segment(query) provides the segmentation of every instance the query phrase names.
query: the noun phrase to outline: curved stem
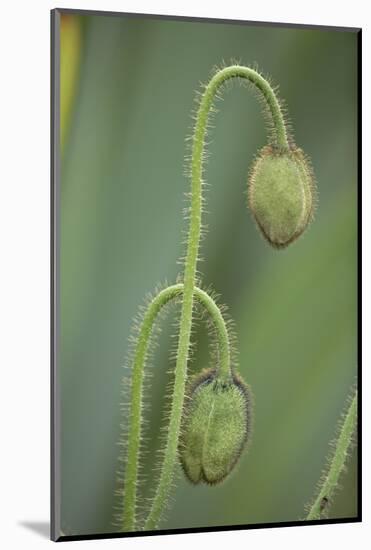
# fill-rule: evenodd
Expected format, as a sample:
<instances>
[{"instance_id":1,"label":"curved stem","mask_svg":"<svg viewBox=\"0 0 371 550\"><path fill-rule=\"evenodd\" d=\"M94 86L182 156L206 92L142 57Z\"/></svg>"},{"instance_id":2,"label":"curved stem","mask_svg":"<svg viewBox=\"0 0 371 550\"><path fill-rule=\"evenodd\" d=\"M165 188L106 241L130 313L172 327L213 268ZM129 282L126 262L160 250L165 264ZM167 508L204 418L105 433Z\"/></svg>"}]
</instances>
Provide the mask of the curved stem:
<instances>
[{"instance_id":1,"label":"curved stem","mask_svg":"<svg viewBox=\"0 0 371 550\"><path fill-rule=\"evenodd\" d=\"M142 392L145 364L152 331L157 316L162 308L170 301L183 294L183 284L176 284L163 290L151 301L143 318L137 343L133 365L131 396L130 429L128 444L127 466L125 473L125 503L123 521L123 530L130 531L135 530L136 502L136 491L140 445L142 412ZM202 304L212 319L216 330L219 354L219 372L221 376L229 376L230 370L230 350L228 334L224 319L217 305L207 293L196 287L194 291L195 298ZM168 474L172 475L173 464ZM160 504L163 508L164 501Z\"/></svg>"},{"instance_id":2,"label":"curved stem","mask_svg":"<svg viewBox=\"0 0 371 550\"><path fill-rule=\"evenodd\" d=\"M234 65L220 70L212 78L203 93L197 114L196 123L193 137L191 171L191 208L187 250L184 274L184 285L177 355L173 393L172 406L165 450L165 456L158 487L155 495L150 513L145 524L145 529L151 529L155 528L160 517L162 508L170 489L177 452L183 406L192 321L193 295L196 282L196 271L200 239L202 210L202 164L205 146L205 138L209 114L218 90L227 80L240 77L246 79L256 86L263 96L270 111L273 123L275 145L283 149L288 149L288 142L283 115L277 98L269 83L257 72L247 67Z\"/></svg>"},{"instance_id":3,"label":"curved stem","mask_svg":"<svg viewBox=\"0 0 371 550\"><path fill-rule=\"evenodd\" d=\"M328 472L323 482L318 495L313 504L306 518L308 520L316 520L321 519L322 514L330 501L338 484L341 473L344 468L346 460L352 441L357 422L357 391L351 402L340 431L335 450Z\"/></svg>"}]
</instances>

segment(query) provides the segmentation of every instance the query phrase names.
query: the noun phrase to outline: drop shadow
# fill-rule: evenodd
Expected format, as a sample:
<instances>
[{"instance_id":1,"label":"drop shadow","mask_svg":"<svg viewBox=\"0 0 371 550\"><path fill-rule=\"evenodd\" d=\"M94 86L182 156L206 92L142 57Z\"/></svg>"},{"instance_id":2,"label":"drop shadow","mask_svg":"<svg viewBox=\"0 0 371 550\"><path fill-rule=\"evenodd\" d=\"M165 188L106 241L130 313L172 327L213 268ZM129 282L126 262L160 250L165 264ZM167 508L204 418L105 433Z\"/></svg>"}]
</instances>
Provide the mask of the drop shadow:
<instances>
[{"instance_id":1,"label":"drop shadow","mask_svg":"<svg viewBox=\"0 0 371 550\"><path fill-rule=\"evenodd\" d=\"M32 531L37 534L43 538L45 538L49 539L50 537L50 523L45 521L22 521L18 522L18 524L23 527Z\"/></svg>"}]
</instances>

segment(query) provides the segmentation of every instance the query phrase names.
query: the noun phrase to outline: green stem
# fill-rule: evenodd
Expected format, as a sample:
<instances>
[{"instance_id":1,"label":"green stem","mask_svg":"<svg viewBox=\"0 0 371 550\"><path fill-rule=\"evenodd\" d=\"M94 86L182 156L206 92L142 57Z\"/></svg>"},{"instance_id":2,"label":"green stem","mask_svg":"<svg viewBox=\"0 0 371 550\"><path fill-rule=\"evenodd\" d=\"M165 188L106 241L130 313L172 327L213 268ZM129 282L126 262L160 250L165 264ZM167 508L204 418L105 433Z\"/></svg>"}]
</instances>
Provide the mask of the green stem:
<instances>
[{"instance_id":1,"label":"green stem","mask_svg":"<svg viewBox=\"0 0 371 550\"><path fill-rule=\"evenodd\" d=\"M283 115L277 98L269 83L257 72L247 67L235 65L220 70L212 78L206 87L200 101L193 138L191 169L191 207L187 250L184 274L184 286L174 385L170 418L163 464L159 482L149 515L145 524L145 529L155 529L170 490L174 468L177 458L177 450L181 424L192 321L193 295L196 284L196 271L201 231L203 158L205 147L205 139L209 114L218 90L227 80L235 78L243 78L255 85L262 94L270 111L273 124L273 130L274 144L283 149L288 149L288 142Z\"/></svg>"},{"instance_id":2,"label":"green stem","mask_svg":"<svg viewBox=\"0 0 371 550\"><path fill-rule=\"evenodd\" d=\"M338 484L341 473L343 471L348 453L351 445L357 422L357 391L355 394L351 402L340 431L334 454L332 458L328 472L323 482L318 495L310 509L306 519L309 520L319 520L328 505Z\"/></svg>"},{"instance_id":3,"label":"green stem","mask_svg":"<svg viewBox=\"0 0 371 550\"><path fill-rule=\"evenodd\" d=\"M123 523L123 530L132 531L136 526L136 497L142 418L142 398L144 371L151 335L156 318L163 307L170 301L180 296L183 292L183 284L176 284L161 291L150 303L143 318L136 347L133 365L131 396L130 429L128 444L127 464L125 474L125 501ZM219 357L219 373L223 376L230 376L230 351L228 333L225 322L217 305L207 293L196 287L194 291L195 298L199 301L209 314L215 326L217 337Z\"/></svg>"}]
</instances>

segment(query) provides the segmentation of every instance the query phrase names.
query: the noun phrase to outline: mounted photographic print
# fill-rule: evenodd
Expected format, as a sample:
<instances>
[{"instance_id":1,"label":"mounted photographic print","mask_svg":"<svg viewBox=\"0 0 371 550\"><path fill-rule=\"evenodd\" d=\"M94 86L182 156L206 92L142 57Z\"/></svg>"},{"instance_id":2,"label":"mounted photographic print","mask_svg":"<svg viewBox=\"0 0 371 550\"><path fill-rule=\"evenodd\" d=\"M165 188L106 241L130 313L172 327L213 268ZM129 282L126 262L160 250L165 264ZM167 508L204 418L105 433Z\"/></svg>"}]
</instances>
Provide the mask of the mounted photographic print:
<instances>
[{"instance_id":1,"label":"mounted photographic print","mask_svg":"<svg viewBox=\"0 0 371 550\"><path fill-rule=\"evenodd\" d=\"M360 389L358 314L360 167L360 29L280 24L56 9L52 11L52 482L51 539L66 540L361 521L359 421L357 417Z\"/></svg>"}]
</instances>

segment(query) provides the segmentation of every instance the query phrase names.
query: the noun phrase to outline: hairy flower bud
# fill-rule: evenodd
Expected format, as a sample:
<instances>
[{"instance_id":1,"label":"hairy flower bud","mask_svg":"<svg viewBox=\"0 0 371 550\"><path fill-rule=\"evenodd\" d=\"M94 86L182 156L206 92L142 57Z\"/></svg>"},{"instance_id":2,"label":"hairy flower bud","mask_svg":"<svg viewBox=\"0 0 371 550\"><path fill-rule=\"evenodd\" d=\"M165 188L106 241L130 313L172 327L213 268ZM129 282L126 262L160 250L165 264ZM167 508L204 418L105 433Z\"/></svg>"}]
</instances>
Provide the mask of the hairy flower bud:
<instances>
[{"instance_id":1,"label":"hairy flower bud","mask_svg":"<svg viewBox=\"0 0 371 550\"><path fill-rule=\"evenodd\" d=\"M249 205L259 228L265 239L273 246L277 248L284 248L299 237L308 225L313 215L315 196L315 185L311 167L302 150L295 147L286 151L276 150L270 146L266 146L262 150L255 162L250 174L248 191Z\"/></svg>"},{"instance_id":2,"label":"hairy flower bud","mask_svg":"<svg viewBox=\"0 0 371 550\"><path fill-rule=\"evenodd\" d=\"M248 438L251 422L251 410L252 406L250 392L248 386L234 373L230 381L224 382L218 380L215 370L209 369L195 377L189 392L190 400L184 413L180 446L180 457L184 472L189 480L195 484L202 482L210 484L216 484L224 480L236 465Z\"/></svg>"}]
</instances>

